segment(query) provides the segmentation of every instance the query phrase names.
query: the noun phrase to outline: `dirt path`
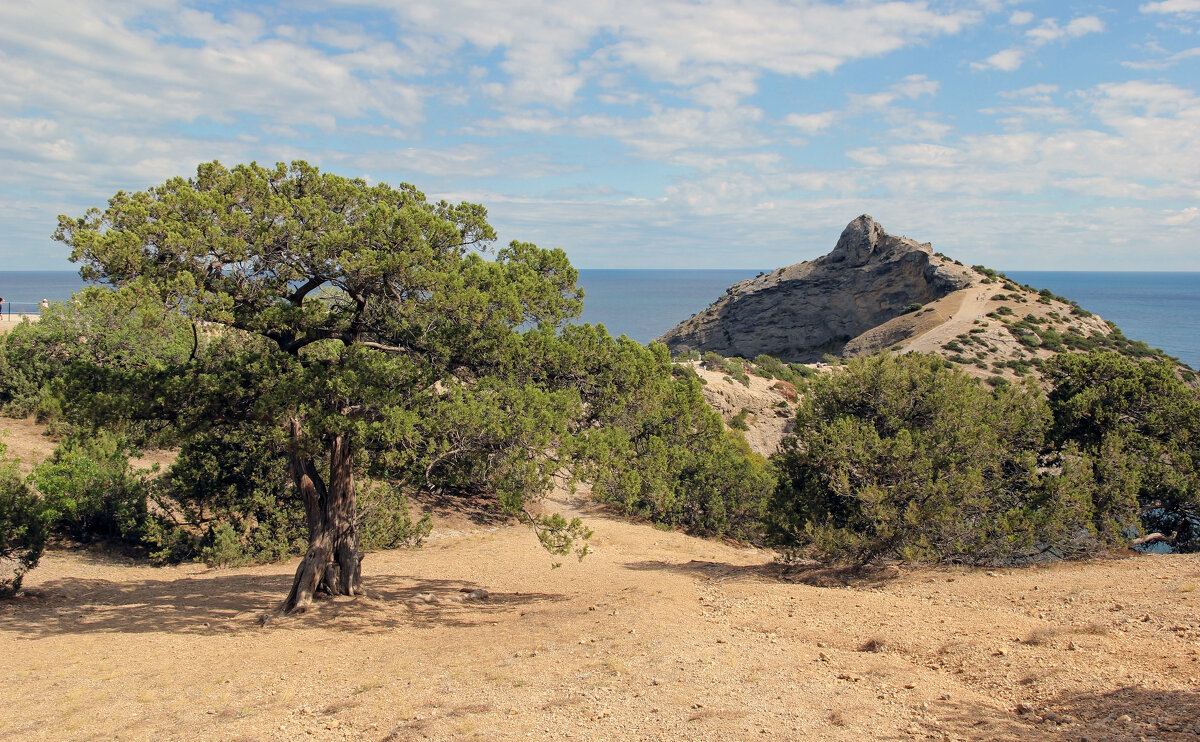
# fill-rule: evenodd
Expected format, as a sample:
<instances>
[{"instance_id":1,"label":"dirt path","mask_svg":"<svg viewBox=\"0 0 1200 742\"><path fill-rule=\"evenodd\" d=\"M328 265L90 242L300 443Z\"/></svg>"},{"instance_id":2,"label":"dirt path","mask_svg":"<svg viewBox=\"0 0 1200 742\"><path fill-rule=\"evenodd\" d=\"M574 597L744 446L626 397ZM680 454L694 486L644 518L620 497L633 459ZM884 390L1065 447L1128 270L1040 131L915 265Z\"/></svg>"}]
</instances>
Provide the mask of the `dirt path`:
<instances>
[{"instance_id":1,"label":"dirt path","mask_svg":"<svg viewBox=\"0 0 1200 742\"><path fill-rule=\"evenodd\" d=\"M931 330L905 343L905 351L932 353L938 352L942 345L954 339L957 335L967 332L973 327L976 320L981 318L989 309L989 297L997 292L994 285L985 284L973 286L951 294L939 301L935 306L936 316L943 321Z\"/></svg>"}]
</instances>

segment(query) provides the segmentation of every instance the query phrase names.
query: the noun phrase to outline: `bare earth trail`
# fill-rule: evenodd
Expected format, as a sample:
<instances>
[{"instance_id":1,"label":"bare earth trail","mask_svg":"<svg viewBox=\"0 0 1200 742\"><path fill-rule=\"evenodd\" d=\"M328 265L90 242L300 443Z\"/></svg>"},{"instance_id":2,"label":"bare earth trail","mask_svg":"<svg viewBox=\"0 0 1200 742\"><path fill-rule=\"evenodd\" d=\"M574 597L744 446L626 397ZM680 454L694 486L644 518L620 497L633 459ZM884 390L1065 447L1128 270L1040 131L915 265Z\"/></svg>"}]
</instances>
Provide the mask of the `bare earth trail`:
<instances>
[{"instance_id":1,"label":"bare earth trail","mask_svg":"<svg viewBox=\"0 0 1200 742\"><path fill-rule=\"evenodd\" d=\"M767 552L702 540L613 518L561 493L546 505L569 512L582 508L595 533L593 555L555 570L524 527L444 526L422 549L369 554L363 566L368 598L322 602L306 615L260 623L260 617L286 594L295 563L243 569L151 568L85 551L51 552L27 578L28 595L0 604L0 680L8 695L0 721L0 738L17 740L162 739L290 740L527 739L627 740L898 739L1194 739L1200 732L1200 625L1197 620L1200 556L1145 556L1042 568L983 570L918 569L845 586L821 571L780 569ZM485 600L463 600L464 588L488 590Z\"/></svg>"},{"instance_id":2,"label":"bare earth trail","mask_svg":"<svg viewBox=\"0 0 1200 742\"><path fill-rule=\"evenodd\" d=\"M995 308L988 299L997 292L995 285L979 284L953 293L930 305L935 308L934 315L941 323L925 333L904 343L905 352L937 353L943 344L952 341L957 335L967 332L974 327L977 319L982 319L985 314Z\"/></svg>"}]
</instances>

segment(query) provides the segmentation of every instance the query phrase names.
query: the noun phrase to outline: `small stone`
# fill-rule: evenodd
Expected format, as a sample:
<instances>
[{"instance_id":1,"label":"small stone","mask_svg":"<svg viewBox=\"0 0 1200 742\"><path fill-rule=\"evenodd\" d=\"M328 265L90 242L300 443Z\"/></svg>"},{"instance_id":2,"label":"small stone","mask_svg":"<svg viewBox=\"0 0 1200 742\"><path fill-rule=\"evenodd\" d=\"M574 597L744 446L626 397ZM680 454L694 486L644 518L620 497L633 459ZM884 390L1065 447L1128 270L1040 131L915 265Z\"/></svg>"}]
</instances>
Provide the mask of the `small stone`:
<instances>
[{"instance_id":1,"label":"small stone","mask_svg":"<svg viewBox=\"0 0 1200 742\"><path fill-rule=\"evenodd\" d=\"M1127 714L1122 714L1116 718L1115 722L1122 724L1127 724L1131 722L1132 718Z\"/></svg>"},{"instance_id":2,"label":"small stone","mask_svg":"<svg viewBox=\"0 0 1200 742\"><path fill-rule=\"evenodd\" d=\"M1076 651L1078 648L1076 644L1072 641L1069 641L1067 647L1068 651Z\"/></svg>"},{"instance_id":3,"label":"small stone","mask_svg":"<svg viewBox=\"0 0 1200 742\"><path fill-rule=\"evenodd\" d=\"M1031 713L1034 711L1034 707L1030 704L1023 702L1019 702L1015 708L1015 712L1020 715L1026 715Z\"/></svg>"}]
</instances>

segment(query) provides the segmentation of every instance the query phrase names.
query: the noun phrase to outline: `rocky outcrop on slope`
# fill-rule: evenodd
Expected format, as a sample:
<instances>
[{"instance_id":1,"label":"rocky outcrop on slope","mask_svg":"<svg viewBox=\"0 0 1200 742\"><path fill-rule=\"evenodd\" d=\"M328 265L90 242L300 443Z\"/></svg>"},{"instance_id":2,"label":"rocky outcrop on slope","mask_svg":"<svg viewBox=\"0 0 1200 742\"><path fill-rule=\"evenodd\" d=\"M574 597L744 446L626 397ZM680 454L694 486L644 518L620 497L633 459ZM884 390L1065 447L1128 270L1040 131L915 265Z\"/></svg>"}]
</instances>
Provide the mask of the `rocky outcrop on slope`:
<instances>
[{"instance_id":1,"label":"rocky outcrop on slope","mask_svg":"<svg viewBox=\"0 0 1200 742\"><path fill-rule=\"evenodd\" d=\"M839 354L848 341L898 316L913 304L925 304L972 285L979 276L969 269L934 255L930 244L890 235L868 215L861 215L846 226L832 252L816 260L799 263L737 283L708 308L658 338L675 352L713 351L726 356L752 357L764 353L793 363L819 360L826 353Z\"/></svg>"}]
</instances>

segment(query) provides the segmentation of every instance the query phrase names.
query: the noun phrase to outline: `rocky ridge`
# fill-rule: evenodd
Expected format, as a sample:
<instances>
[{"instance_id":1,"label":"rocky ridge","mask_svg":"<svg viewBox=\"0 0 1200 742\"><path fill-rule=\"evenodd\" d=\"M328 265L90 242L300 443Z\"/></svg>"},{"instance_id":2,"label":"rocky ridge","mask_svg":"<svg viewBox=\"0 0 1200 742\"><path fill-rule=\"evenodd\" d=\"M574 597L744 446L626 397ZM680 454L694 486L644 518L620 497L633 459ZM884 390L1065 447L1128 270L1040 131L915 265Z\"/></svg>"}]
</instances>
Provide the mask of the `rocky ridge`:
<instances>
[{"instance_id":1,"label":"rocky ridge","mask_svg":"<svg viewBox=\"0 0 1200 742\"><path fill-rule=\"evenodd\" d=\"M728 356L752 357L763 353L791 362L818 361L825 353L840 354L853 339L905 313L912 305L923 305L975 284L980 277L968 268L934 254L931 245L889 234L867 214L848 223L832 252L820 258L788 266L735 284L708 308L658 338L676 352L711 351Z\"/></svg>"}]
</instances>

